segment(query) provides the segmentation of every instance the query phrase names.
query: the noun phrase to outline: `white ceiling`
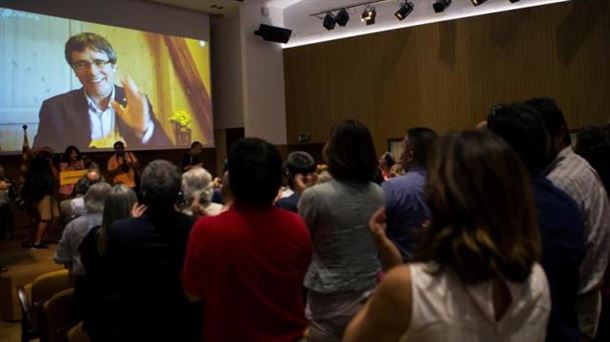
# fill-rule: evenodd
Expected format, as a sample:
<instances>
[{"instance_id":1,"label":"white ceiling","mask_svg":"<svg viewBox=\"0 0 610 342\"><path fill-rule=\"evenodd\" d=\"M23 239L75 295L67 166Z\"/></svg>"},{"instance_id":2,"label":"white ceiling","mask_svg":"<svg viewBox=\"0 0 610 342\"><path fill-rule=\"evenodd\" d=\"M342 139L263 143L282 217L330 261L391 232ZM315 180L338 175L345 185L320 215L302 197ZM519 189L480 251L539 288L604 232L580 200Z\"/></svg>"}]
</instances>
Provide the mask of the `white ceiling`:
<instances>
[{"instance_id":1,"label":"white ceiling","mask_svg":"<svg viewBox=\"0 0 610 342\"><path fill-rule=\"evenodd\" d=\"M166 5L187 9L210 14L223 15L238 9L242 1L240 0L142 0L145 1L159 3Z\"/></svg>"},{"instance_id":2,"label":"white ceiling","mask_svg":"<svg viewBox=\"0 0 610 342\"><path fill-rule=\"evenodd\" d=\"M260 3L261 7L270 7L274 12L280 11L284 22L270 23L291 29L293 32L289 43L282 46L286 48L360 35L455 19L523 8L551 4L571 0L521 0L513 4L508 0L490 0L476 7L472 5L471 0L452 0L452 4L442 13L435 13L432 7L435 0L407 0L414 3L415 7L412 13L405 19L400 21L395 18L394 14L403 0L390 0L374 5L377 13L375 24L367 26L359 20L364 6L348 9L350 19L345 27L336 26L334 30L328 31L322 25L322 19L310 15L312 14L346 6L365 4L374 0L243 0L251 2ZM146 0L208 13L224 15L240 7L242 0ZM269 18L273 21L273 16Z\"/></svg>"}]
</instances>

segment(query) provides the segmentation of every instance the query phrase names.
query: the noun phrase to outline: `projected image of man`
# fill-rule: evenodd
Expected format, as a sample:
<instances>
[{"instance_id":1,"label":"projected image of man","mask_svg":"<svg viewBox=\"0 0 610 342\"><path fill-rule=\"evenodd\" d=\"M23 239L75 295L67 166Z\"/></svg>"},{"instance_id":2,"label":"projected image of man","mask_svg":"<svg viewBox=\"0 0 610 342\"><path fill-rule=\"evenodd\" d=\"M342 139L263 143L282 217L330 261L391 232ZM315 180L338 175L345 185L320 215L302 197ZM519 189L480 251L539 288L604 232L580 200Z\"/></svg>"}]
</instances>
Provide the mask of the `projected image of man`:
<instances>
[{"instance_id":1,"label":"projected image of man","mask_svg":"<svg viewBox=\"0 0 610 342\"><path fill-rule=\"evenodd\" d=\"M109 42L103 36L86 32L70 37L65 46L65 58L83 87L51 98L44 101L40 110L38 133L34 141L34 147L50 146L56 149L62 149L68 145L75 145L81 148L111 148L116 140L122 140L130 148L169 146L170 142L158 121L145 94L141 93L133 80L129 77L122 78L120 87L114 84L117 70L117 55Z\"/></svg>"}]
</instances>

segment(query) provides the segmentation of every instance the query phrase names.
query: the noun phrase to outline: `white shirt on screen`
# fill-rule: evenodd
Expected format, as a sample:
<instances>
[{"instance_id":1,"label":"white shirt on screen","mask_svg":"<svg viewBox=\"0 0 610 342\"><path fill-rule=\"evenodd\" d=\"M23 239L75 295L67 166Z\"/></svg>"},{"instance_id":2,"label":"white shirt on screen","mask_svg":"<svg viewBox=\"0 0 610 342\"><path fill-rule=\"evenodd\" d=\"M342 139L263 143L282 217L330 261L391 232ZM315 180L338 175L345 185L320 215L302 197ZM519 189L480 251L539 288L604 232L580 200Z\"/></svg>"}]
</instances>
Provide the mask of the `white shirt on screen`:
<instances>
[{"instance_id":1,"label":"white shirt on screen","mask_svg":"<svg viewBox=\"0 0 610 342\"><path fill-rule=\"evenodd\" d=\"M91 131L91 139L92 141L104 139L119 133L116 126L116 115L114 110L110 104L106 110L101 110L89 96L85 93L88 105L88 109ZM142 138L142 143L147 143L153 135L154 129L154 123L150 121L147 126L150 127L144 134ZM115 91L113 86L110 101L115 100Z\"/></svg>"}]
</instances>

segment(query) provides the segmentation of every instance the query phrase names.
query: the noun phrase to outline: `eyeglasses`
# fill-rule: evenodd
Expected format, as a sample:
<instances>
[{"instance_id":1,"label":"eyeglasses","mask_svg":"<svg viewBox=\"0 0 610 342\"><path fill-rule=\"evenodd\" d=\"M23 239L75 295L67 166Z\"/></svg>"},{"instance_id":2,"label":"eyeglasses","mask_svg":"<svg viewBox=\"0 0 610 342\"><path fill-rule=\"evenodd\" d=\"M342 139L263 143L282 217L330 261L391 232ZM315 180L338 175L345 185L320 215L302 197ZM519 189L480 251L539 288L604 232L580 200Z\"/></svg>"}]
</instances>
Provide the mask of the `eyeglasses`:
<instances>
[{"instance_id":1,"label":"eyeglasses","mask_svg":"<svg viewBox=\"0 0 610 342\"><path fill-rule=\"evenodd\" d=\"M108 60L95 59L93 62L85 61L80 61L72 64L73 68L77 71L81 72L86 70L93 65L100 69L102 69L108 64L112 61Z\"/></svg>"}]
</instances>

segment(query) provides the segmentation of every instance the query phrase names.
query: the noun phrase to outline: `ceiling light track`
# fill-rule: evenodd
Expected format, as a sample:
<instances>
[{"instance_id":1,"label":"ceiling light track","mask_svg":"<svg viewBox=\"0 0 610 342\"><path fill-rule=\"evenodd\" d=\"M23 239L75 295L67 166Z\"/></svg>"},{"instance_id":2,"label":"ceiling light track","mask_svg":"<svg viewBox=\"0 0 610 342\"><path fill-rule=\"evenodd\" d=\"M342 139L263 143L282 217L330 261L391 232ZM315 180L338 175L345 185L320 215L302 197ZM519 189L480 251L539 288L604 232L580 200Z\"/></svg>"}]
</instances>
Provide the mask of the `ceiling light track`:
<instances>
[{"instance_id":1,"label":"ceiling light track","mask_svg":"<svg viewBox=\"0 0 610 342\"><path fill-rule=\"evenodd\" d=\"M323 19L322 15L325 15L330 12L345 10L362 7L367 8L365 7L370 7L377 4L389 2L395 2L398 0L376 0L374 1L367 1L355 4L329 9L311 14L309 15L319 18L319 19Z\"/></svg>"}]
</instances>

